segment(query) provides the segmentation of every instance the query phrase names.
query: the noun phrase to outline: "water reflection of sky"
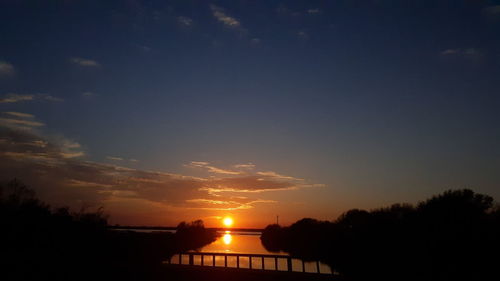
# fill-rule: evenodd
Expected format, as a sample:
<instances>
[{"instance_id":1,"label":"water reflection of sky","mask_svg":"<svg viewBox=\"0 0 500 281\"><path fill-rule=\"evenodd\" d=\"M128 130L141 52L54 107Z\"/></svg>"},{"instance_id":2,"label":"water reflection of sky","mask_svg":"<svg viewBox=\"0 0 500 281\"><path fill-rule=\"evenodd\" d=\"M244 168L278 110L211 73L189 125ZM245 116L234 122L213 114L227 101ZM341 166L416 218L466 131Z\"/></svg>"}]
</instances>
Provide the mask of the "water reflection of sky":
<instances>
[{"instance_id":1,"label":"water reflection of sky","mask_svg":"<svg viewBox=\"0 0 500 281\"><path fill-rule=\"evenodd\" d=\"M287 253L275 253L267 251L262 245L260 239L261 232L248 232L226 231L220 231L220 236L216 241L198 250L198 252L223 253L263 254L280 255L287 256ZM264 258L265 269L271 270L275 270L275 260L272 258ZM304 268L306 272L316 272L316 262L306 262ZM302 261L293 259L292 264L293 271L302 271ZM286 258L278 259L278 270L283 271L287 270ZM249 257L240 257L240 268L249 268ZM254 258L252 261L252 268L258 269L262 268L262 259ZM215 266L224 266L225 261L223 256L215 256ZM227 267L236 267L236 257L227 257ZM212 265L214 261L212 256L204 256L203 265ZM320 264L320 268L321 273L331 273L330 268L324 264ZM201 256L193 256L193 265L202 265ZM182 264L189 264L189 257L185 254L182 258ZM172 259L173 264L178 263L179 258L176 254Z\"/></svg>"},{"instance_id":2,"label":"water reflection of sky","mask_svg":"<svg viewBox=\"0 0 500 281\"><path fill-rule=\"evenodd\" d=\"M220 233L221 235L216 241L206 246L199 250L201 252L210 252L233 253L262 254L287 255L286 253L275 253L267 251L262 245L260 239L261 232L248 233L250 232L224 231Z\"/></svg>"}]
</instances>

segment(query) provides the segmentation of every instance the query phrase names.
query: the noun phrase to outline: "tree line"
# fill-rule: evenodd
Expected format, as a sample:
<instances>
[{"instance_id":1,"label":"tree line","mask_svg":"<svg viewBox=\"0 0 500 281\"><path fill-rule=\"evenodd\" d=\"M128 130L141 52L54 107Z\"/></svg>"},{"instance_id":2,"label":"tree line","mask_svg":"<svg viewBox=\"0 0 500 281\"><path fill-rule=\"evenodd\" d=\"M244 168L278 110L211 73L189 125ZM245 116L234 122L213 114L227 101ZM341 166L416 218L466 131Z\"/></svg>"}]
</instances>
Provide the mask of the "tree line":
<instances>
[{"instance_id":1,"label":"tree line","mask_svg":"<svg viewBox=\"0 0 500 281\"><path fill-rule=\"evenodd\" d=\"M217 237L217 232L205 228L201 220L190 223L180 222L176 233L162 232L143 233L130 231L117 231L108 229L107 217L102 208L92 212L81 210L75 212L66 207L60 208L52 208L47 204L37 199L35 192L17 179L0 185L0 244L0 280L98 280L106 278L112 280L154 280L166 277L160 264L176 253L199 248L214 241Z\"/></svg>"},{"instance_id":2,"label":"tree line","mask_svg":"<svg viewBox=\"0 0 500 281\"><path fill-rule=\"evenodd\" d=\"M266 227L261 237L262 244L270 251L283 251L306 260L319 260L325 263L347 280L368 280L372 279L395 280L492 280L500 276L497 270L500 259L500 208L494 202L492 197L465 189L445 192L415 205L398 204L369 211L357 209L353 209L344 213L334 221L320 221L309 218L302 219L287 227L274 224Z\"/></svg>"}]
</instances>

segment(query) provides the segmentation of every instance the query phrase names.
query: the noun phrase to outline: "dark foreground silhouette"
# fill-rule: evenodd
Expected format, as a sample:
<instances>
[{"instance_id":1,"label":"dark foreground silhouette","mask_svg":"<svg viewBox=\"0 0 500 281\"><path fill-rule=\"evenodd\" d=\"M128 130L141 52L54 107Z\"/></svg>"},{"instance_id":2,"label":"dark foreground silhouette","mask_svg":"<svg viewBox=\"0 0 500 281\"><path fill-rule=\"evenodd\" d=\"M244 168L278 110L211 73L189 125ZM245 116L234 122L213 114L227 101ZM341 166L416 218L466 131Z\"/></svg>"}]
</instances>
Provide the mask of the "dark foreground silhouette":
<instances>
[{"instance_id":1,"label":"dark foreground silhouette","mask_svg":"<svg viewBox=\"0 0 500 281\"><path fill-rule=\"evenodd\" d=\"M107 218L101 210L94 212L72 212L67 208L52 209L36 198L34 192L15 179L7 184L0 185L0 280L99 280L103 279L114 280L171 280L182 279L173 272L165 271L162 262L178 252L199 248L214 241L217 237L216 231L204 229L202 221L179 224L176 233L161 232L143 233L128 231L116 231L107 229Z\"/></svg>"},{"instance_id":2,"label":"dark foreground silhouette","mask_svg":"<svg viewBox=\"0 0 500 281\"><path fill-rule=\"evenodd\" d=\"M282 227L278 225L270 225L262 232L261 241L268 251L284 251L307 260L320 260L329 265L347 280L474 280L500 280L500 274L498 267L500 260L500 208L494 206L492 198L486 195L477 194L470 190L458 190L445 192L415 206L404 204L395 204L390 207L367 211L355 209L345 213L333 222L316 220L307 218L300 220L288 227Z\"/></svg>"}]
</instances>

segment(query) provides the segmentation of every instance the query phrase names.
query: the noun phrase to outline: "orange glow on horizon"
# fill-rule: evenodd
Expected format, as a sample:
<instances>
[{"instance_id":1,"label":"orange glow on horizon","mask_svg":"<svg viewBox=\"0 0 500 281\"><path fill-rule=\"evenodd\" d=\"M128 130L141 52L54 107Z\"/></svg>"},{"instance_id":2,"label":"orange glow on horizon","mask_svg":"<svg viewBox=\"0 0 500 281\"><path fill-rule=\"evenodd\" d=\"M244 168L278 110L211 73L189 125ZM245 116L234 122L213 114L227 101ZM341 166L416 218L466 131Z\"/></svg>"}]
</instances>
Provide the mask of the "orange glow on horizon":
<instances>
[{"instance_id":1,"label":"orange glow on horizon","mask_svg":"<svg viewBox=\"0 0 500 281\"><path fill-rule=\"evenodd\" d=\"M230 227L232 226L234 222L232 218L230 217L225 217L222 222L225 227Z\"/></svg>"}]
</instances>

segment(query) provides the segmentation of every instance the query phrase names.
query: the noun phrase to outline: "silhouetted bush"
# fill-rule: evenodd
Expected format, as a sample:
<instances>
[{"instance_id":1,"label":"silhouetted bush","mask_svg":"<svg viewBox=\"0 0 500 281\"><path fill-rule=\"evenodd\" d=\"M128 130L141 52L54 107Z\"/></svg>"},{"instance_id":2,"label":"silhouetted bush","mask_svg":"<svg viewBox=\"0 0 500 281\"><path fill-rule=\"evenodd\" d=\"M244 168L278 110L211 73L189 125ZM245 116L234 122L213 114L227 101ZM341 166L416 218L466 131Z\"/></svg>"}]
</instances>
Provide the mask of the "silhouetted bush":
<instances>
[{"instance_id":1,"label":"silhouetted bush","mask_svg":"<svg viewBox=\"0 0 500 281\"><path fill-rule=\"evenodd\" d=\"M273 225L268 225L263 231L261 237L261 241L265 248L270 251L274 252L278 252L283 249L288 249L288 246L284 240L282 240L283 238L288 237L288 236L283 233L284 229L280 226L277 224L271 224Z\"/></svg>"},{"instance_id":2,"label":"silhouetted bush","mask_svg":"<svg viewBox=\"0 0 500 281\"><path fill-rule=\"evenodd\" d=\"M215 230L210 230L205 228L202 220L197 220L190 223L182 222L178 225L176 230L175 237L175 243L177 247L178 251L184 251L190 249L198 249L204 246L213 242L217 239L218 235Z\"/></svg>"},{"instance_id":3,"label":"silhouetted bush","mask_svg":"<svg viewBox=\"0 0 500 281\"><path fill-rule=\"evenodd\" d=\"M270 251L284 251L307 260L312 259L320 260L328 264L345 278L349 280L383 279L388 280L489 280L500 275L496 272L500 247L500 209L493 205L493 199L487 195L477 194L470 190L449 191L420 203L416 207L406 204L396 204L389 207L367 211L355 209L344 213L335 222L324 222L311 219L303 219L286 228L271 224L264 230L261 238L263 246Z\"/></svg>"}]
</instances>

